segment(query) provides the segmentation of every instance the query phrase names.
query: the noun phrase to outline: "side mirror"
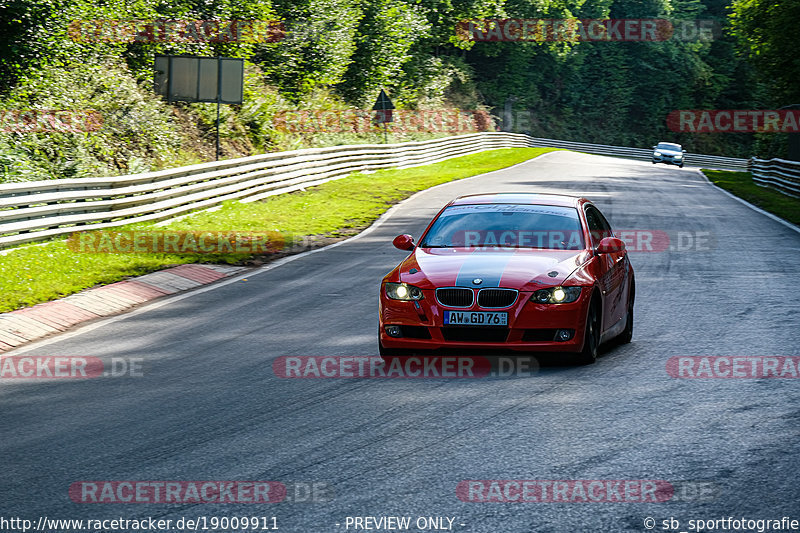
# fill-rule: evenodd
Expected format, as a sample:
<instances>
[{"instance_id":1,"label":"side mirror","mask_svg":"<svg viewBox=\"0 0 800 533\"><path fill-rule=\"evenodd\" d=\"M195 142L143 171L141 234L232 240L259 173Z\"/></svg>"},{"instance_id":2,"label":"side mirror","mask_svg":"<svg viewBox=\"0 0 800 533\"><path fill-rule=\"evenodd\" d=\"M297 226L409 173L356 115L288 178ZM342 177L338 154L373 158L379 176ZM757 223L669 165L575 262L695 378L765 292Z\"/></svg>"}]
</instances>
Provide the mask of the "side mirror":
<instances>
[{"instance_id":1,"label":"side mirror","mask_svg":"<svg viewBox=\"0 0 800 533\"><path fill-rule=\"evenodd\" d=\"M601 240L596 250L598 254L604 254L624 251L626 248L624 241L618 238L614 237L606 237Z\"/></svg>"},{"instance_id":2,"label":"side mirror","mask_svg":"<svg viewBox=\"0 0 800 533\"><path fill-rule=\"evenodd\" d=\"M682 150L682 153L686 153L687 152L684 148L684 150Z\"/></svg>"},{"instance_id":3,"label":"side mirror","mask_svg":"<svg viewBox=\"0 0 800 533\"><path fill-rule=\"evenodd\" d=\"M656 148L656 146L652 146L652 149L655 150Z\"/></svg>"},{"instance_id":4,"label":"side mirror","mask_svg":"<svg viewBox=\"0 0 800 533\"><path fill-rule=\"evenodd\" d=\"M393 244L397 249L408 251L413 250L414 246L413 237L408 234L403 234L398 236L393 239Z\"/></svg>"}]
</instances>

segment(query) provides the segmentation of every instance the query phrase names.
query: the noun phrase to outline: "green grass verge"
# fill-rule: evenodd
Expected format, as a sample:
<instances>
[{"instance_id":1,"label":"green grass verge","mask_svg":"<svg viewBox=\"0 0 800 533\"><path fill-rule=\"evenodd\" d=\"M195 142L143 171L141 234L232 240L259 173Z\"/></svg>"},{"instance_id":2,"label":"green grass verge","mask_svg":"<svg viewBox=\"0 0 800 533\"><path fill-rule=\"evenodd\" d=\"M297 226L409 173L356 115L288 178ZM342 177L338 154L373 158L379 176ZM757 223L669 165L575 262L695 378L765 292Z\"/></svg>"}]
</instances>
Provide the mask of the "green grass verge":
<instances>
[{"instance_id":1,"label":"green grass verge","mask_svg":"<svg viewBox=\"0 0 800 533\"><path fill-rule=\"evenodd\" d=\"M800 199L791 197L769 188L756 185L753 181L750 172L743 172L712 170L701 169L712 183L756 206L796 225L800 225Z\"/></svg>"},{"instance_id":2,"label":"green grass verge","mask_svg":"<svg viewBox=\"0 0 800 533\"><path fill-rule=\"evenodd\" d=\"M443 183L511 166L553 150L549 148L519 148L494 150L455 158L439 163L414 168L381 170L371 174L355 174L302 191L272 197L260 202L246 204L227 202L218 210L201 212L165 225L133 224L118 229L132 229L212 231L279 231L286 234L338 237L354 234L368 226L391 206L418 191ZM38 245L29 245L16 248L0 256L0 312L5 312L62 297L96 285L106 284L179 264L200 262L241 263L249 257L241 255L208 255L77 253L68 248L65 238Z\"/></svg>"}]
</instances>

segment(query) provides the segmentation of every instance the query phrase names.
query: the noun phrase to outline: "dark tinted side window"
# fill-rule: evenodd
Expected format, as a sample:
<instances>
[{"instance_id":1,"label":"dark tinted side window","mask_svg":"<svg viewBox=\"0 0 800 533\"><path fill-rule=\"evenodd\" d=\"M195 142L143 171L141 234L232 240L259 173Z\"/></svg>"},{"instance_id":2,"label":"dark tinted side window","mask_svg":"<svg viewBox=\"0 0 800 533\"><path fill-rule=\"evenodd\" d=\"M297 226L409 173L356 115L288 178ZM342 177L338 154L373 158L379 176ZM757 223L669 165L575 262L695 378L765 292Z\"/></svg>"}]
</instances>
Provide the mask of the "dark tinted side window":
<instances>
[{"instance_id":1,"label":"dark tinted side window","mask_svg":"<svg viewBox=\"0 0 800 533\"><path fill-rule=\"evenodd\" d=\"M613 233L609 224L600 212L594 206L588 206L585 211L593 245L596 247L603 238L613 236Z\"/></svg>"},{"instance_id":2,"label":"dark tinted side window","mask_svg":"<svg viewBox=\"0 0 800 533\"><path fill-rule=\"evenodd\" d=\"M606 231L608 231L608 235L605 236L613 236L613 231L610 224L601 212L595 208L593 208L599 217Z\"/></svg>"}]
</instances>

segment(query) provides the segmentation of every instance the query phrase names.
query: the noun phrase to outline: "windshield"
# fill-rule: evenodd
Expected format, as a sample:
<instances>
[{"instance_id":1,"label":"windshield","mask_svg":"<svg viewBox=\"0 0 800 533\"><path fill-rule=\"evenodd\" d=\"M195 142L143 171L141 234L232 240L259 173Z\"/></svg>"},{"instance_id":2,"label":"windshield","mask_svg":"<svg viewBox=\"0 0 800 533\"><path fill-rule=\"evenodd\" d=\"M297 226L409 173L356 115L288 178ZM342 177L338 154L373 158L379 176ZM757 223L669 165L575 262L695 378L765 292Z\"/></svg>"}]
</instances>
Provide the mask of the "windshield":
<instances>
[{"instance_id":1,"label":"windshield","mask_svg":"<svg viewBox=\"0 0 800 533\"><path fill-rule=\"evenodd\" d=\"M570 250L579 250L584 248L580 221L576 208L540 205L498 204L455 205L446 209L436 220L430 229L423 237L420 246L426 248L474 247L479 248L491 247L510 248L540 248Z\"/></svg>"},{"instance_id":2,"label":"windshield","mask_svg":"<svg viewBox=\"0 0 800 533\"><path fill-rule=\"evenodd\" d=\"M681 145L677 144L669 143L659 143L656 148L662 150L679 151L683 150L682 149Z\"/></svg>"}]
</instances>

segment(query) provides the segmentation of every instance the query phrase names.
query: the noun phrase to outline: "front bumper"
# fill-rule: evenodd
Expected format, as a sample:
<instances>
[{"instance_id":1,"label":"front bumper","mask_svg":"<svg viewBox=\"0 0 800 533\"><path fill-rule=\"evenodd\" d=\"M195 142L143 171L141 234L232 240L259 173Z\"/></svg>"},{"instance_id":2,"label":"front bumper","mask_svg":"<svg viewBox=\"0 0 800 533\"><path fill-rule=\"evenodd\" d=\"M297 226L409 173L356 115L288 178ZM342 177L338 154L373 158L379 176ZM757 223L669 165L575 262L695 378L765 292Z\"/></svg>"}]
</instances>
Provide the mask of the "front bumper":
<instances>
[{"instance_id":1,"label":"front bumper","mask_svg":"<svg viewBox=\"0 0 800 533\"><path fill-rule=\"evenodd\" d=\"M577 301L566 304L542 304L530 302L531 292L520 292L516 301L511 307L499 309L483 309L476 304L467 309L441 306L436 299L434 290L423 290L424 299L416 301L401 301L389 299L381 287L379 314L379 336L382 347L389 349L432 350L447 348L556 352L579 352L583 346L586 318L591 295L591 287L584 287ZM472 312L476 311L508 312L508 327L460 326L445 326L443 310ZM555 340L555 332L562 329L572 330L572 337L564 342ZM387 333L386 326L400 326L402 337L393 337Z\"/></svg>"},{"instance_id":2,"label":"front bumper","mask_svg":"<svg viewBox=\"0 0 800 533\"><path fill-rule=\"evenodd\" d=\"M683 158L676 158L672 156L667 156L661 155L663 156L653 156L653 163L662 163L675 165L679 166L683 164Z\"/></svg>"}]
</instances>

